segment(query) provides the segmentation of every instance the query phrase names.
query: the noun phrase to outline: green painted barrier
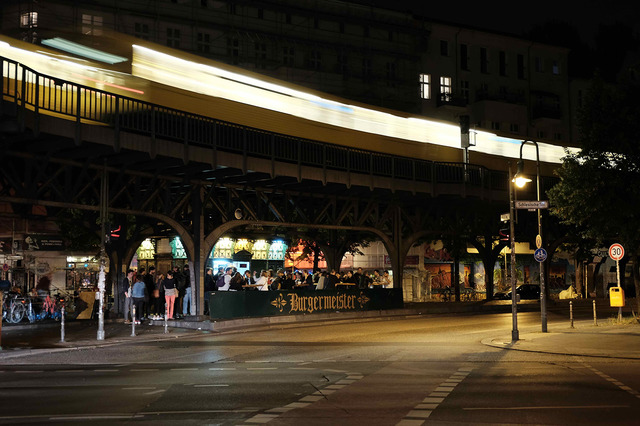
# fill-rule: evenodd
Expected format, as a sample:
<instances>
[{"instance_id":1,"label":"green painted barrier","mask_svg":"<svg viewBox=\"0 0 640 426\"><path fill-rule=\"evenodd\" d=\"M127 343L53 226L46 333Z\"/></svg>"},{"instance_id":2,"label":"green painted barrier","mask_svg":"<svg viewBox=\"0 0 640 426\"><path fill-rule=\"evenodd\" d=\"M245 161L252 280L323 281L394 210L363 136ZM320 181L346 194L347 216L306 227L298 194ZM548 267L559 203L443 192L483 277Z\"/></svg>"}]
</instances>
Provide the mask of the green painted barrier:
<instances>
[{"instance_id":1,"label":"green painted barrier","mask_svg":"<svg viewBox=\"0 0 640 426\"><path fill-rule=\"evenodd\" d=\"M210 315L211 319L227 319L247 317L258 317L336 312L349 312L374 310L403 309L402 289L363 289L361 290L303 290L289 291L285 290L277 291L220 291L212 292L209 297Z\"/></svg>"}]
</instances>

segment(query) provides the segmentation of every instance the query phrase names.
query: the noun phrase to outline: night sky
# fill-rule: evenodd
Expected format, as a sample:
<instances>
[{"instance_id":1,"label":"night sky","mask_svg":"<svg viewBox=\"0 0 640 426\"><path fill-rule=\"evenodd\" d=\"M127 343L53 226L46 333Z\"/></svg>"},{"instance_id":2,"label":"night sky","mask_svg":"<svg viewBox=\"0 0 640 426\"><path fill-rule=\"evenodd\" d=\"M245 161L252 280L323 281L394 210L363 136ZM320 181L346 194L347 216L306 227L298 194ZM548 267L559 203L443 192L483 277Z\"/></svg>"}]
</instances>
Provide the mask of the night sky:
<instances>
[{"instance_id":1,"label":"night sky","mask_svg":"<svg viewBox=\"0 0 640 426\"><path fill-rule=\"evenodd\" d=\"M479 1L460 1L442 0L438 1L420 0L364 0L360 3L371 4L378 7L403 11L411 11L416 14L436 20L504 33L513 34L518 36L536 26L552 20L568 22L578 30L584 42L592 44L599 23L610 24L622 22L639 29L635 2L615 0L605 1L584 0L580 2L556 0L542 0L528 3L504 0L483 2Z\"/></svg>"}]
</instances>

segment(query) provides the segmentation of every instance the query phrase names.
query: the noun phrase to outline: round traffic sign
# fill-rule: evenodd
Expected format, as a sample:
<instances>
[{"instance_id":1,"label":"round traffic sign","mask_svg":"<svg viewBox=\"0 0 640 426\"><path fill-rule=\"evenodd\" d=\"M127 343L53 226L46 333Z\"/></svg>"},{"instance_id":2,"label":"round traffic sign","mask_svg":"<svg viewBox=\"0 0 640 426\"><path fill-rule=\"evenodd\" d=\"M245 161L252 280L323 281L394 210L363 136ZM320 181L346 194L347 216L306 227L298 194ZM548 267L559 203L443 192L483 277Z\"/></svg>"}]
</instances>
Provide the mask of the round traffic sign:
<instances>
[{"instance_id":1,"label":"round traffic sign","mask_svg":"<svg viewBox=\"0 0 640 426\"><path fill-rule=\"evenodd\" d=\"M541 263L545 261L547 257L547 253L545 249L543 248L539 248L535 250L534 255L535 260Z\"/></svg>"},{"instance_id":2,"label":"round traffic sign","mask_svg":"<svg viewBox=\"0 0 640 426\"><path fill-rule=\"evenodd\" d=\"M618 243L615 243L610 246L609 251L609 255L612 259L617 261L623 258L624 256L624 249L622 245Z\"/></svg>"}]
</instances>

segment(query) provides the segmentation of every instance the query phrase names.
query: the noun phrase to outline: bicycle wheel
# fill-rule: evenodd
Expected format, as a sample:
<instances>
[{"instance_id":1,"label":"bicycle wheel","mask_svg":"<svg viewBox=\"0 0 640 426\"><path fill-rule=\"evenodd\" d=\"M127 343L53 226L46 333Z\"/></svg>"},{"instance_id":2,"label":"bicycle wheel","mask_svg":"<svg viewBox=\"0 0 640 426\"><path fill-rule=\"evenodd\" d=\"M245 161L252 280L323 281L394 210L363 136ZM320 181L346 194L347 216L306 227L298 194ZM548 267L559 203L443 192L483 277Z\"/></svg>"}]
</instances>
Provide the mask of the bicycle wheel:
<instances>
[{"instance_id":1,"label":"bicycle wheel","mask_svg":"<svg viewBox=\"0 0 640 426\"><path fill-rule=\"evenodd\" d=\"M17 303L12 306L10 313L10 318L12 323L19 323L24 318L25 312L25 306L21 303Z\"/></svg>"}]
</instances>

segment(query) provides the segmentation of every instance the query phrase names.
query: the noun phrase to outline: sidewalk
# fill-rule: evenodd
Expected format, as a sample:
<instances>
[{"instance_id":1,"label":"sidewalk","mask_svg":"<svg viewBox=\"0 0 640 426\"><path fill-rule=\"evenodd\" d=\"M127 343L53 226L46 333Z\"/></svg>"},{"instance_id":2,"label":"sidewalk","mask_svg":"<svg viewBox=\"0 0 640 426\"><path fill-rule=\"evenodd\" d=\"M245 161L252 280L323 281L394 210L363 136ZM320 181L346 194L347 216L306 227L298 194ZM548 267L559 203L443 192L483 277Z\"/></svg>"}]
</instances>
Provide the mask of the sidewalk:
<instances>
[{"instance_id":1,"label":"sidewalk","mask_svg":"<svg viewBox=\"0 0 640 426\"><path fill-rule=\"evenodd\" d=\"M486 345L498 348L532 352L590 357L600 357L626 359L640 359L640 326L639 322L626 324L614 324L606 319L594 327L593 320L574 321L574 329L567 325L548 324L548 332L544 333L540 331L520 333L518 342L512 343L510 334L492 338L485 339L481 342Z\"/></svg>"}]
</instances>

